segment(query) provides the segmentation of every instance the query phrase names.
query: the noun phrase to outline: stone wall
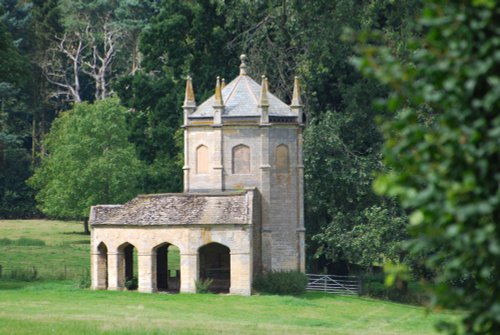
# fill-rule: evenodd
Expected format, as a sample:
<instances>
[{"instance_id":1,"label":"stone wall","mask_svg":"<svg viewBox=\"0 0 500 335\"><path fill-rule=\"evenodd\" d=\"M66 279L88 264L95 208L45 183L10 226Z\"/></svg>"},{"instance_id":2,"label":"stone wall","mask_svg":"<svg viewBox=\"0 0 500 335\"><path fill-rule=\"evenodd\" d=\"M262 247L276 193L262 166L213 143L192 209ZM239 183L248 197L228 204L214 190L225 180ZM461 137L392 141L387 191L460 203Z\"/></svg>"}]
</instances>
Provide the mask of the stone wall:
<instances>
[{"instance_id":1,"label":"stone wall","mask_svg":"<svg viewBox=\"0 0 500 335\"><path fill-rule=\"evenodd\" d=\"M124 290L124 267L123 246L130 244L136 247L138 255L139 292L156 292L156 248L167 243L177 246L180 251L181 292L195 292L195 282L198 278L198 263L199 259L198 248L213 242L221 244L229 248L231 261L230 293L246 295L251 294L251 289L253 273L253 254L252 245L253 233L251 225L222 225L202 227L201 226L151 226L147 227L129 226L92 226L91 250L92 258L92 288L97 289L102 289L102 277L98 273L103 270L99 258L102 253L101 242L106 246L108 254L107 262L108 268L108 290Z\"/></svg>"},{"instance_id":2,"label":"stone wall","mask_svg":"<svg viewBox=\"0 0 500 335\"><path fill-rule=\"evenodd\" d=\"M297 124L275 124L261 125L255 122L245 124L241 121L237 124L225 124L215 127L211 125L186 125L185 141L187 158L185 169L185 179L188 183L187 192L202 192L212 190L230 190L257 187L261 195L261 216L262 228L254 239L255 252L259 251L259 256L254 255L255 263L254 268L256 272L275 270L294 270L305 271L304 257L303 186L302 144L302 127ZM233 150L242 144L250 149L250 169L248 173L234 173ZM196 149L202 145L207 147L211 161L211 168L208 174L196 174ZM283 157L283 147L287 149L288 157ZM288 163L288 169L283 166L284 160ZM278 147L282 149L281 153L277 152Z\"/></svg>"}]
</instances>

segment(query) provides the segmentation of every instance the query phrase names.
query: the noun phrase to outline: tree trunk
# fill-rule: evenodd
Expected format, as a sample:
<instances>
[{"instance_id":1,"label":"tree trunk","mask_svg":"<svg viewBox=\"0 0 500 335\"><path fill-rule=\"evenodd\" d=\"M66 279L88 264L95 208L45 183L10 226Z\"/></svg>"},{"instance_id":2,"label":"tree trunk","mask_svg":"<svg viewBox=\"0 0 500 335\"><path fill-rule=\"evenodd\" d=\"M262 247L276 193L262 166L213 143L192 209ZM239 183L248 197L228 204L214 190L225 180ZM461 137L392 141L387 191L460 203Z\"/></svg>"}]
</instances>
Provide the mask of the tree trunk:
<instances>
[{"instance_id":1,"label":"tree trunk","mask_svg":"<svg viewBox=\"0 0 500 335\"><path fill-rule=\"evenodd\" d=\"M90 235L89 225L88 221L90 220L87 218L85 218L83 222L84 228L84 232L86 235Z\"/></svg>"}]
</instances>

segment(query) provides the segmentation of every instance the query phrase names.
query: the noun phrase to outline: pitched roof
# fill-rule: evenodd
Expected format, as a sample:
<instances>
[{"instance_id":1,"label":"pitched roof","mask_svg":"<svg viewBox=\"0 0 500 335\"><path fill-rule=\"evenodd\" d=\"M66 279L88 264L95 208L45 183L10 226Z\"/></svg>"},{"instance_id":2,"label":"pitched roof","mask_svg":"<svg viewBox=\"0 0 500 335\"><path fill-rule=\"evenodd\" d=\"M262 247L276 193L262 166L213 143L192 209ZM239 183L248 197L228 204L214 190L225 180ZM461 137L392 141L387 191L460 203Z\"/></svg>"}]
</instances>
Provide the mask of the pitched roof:
<instances>
[{"instance_id":1,"label":"pitched roof","mask_svg":"<svg viewBox=\"0 0 500 335\"><path fill-rule=\"evenodd\" d=\"M246 74L241 74L228 84L222 90L222 100L224 104L224 110L222 117L260 117L258 106L261 86ZM290 107L268 91L269 111L269 116L292 117L297 116L291 111ZM196 111L191 114L188 118L200 118L213 117L214 111L215 95L214 95L197 107Z\"/></svg>"},{"instance_id":2,"label":"pitched roof","mask_svg":"<svg viewBox=\"0 0 500 335\"><path fill-rule=\"evenodd\" d=\"M92 207L90 221L91 225L124 225L143 226L166 225L243 224L251 224L252 199L249 195L251 191L237 193L199 194L188 193L174 194L164 194L142 195L135 198L123 205L100 205Z\"/></svg>"}]
</instances>

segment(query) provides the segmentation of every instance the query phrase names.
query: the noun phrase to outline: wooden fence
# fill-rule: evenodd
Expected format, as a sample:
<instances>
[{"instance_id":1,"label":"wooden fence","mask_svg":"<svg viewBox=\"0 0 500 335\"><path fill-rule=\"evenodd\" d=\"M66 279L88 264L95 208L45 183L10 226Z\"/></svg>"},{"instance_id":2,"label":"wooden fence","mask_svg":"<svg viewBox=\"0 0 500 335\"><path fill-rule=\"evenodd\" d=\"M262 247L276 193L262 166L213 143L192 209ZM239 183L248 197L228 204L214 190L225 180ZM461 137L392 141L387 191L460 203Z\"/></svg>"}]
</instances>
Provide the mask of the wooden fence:
<instances>
[{"instance_id":1,"label":"wooden fence","mask_svg":"<svg viewBox=\"0 0 500 335\"><path fill-rule=\"evenodd\" d=\"M361 282L359 277L353 276L320 275L314 274L307 274L309 281L306 289L309 291L319 291L333 294L344 295L361 295Z\"/></svg>"}]
</instances>

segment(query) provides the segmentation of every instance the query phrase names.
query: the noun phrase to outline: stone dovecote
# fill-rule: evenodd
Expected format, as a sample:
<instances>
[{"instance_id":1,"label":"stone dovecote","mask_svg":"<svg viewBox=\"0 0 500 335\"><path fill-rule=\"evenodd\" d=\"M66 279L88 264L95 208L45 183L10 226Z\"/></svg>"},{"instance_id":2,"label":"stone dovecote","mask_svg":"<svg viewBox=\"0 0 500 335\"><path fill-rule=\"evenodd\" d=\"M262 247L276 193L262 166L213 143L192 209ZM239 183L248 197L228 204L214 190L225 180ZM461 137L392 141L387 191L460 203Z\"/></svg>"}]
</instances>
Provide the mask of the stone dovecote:
<instances>
[{"instance_id":1,"label":"stone dovecote","mask_svg":"<svg viewBox=\"0 0 500 335\"><path fill-rule=\"evenodd\" d=\"M92 243L92 287L96 289L122 289L130 271L130 248L135 247L138 253L139 291L152 292L168 286L169 280L160 277L167 271L159 268L165 259L158 256L172 245L178 246L180 254L179 288L181 292L194 292L196 280L213 276L227 292L246 295L251 293L253 276L264 271L305 270L303 195L302 133L303 129L303 115L299 79L295 78L291 104L287 105L269 91L269 79L263 75L259 84L247 75L247 58L242 54L239 75L229 83L217 76L213 96L197 106L193 86L195 79L187 78L184 105L184 193L140 196L123 205L106 205L94 206L91 211Z\"/></svg>"}]
</instances>

